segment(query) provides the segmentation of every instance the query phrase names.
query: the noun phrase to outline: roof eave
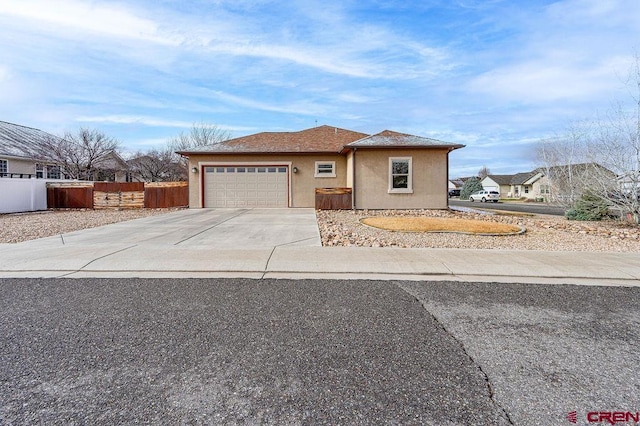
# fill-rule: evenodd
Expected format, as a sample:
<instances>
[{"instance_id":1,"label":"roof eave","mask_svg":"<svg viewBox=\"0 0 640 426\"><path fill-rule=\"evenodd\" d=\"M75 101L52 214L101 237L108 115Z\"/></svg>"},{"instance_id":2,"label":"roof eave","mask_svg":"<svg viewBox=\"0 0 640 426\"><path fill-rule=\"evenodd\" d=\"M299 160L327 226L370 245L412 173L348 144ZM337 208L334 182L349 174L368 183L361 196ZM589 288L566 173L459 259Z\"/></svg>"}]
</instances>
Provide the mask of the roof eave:
<instances>
[{"instance_id":1,"label":"roof eave","mask_svg":"<svg viewBox=\"0 0 640 426\"><path fill-rule=\"evenodd\" d=\"M328 155L328 154L335 155L339 155L343 153L343 151L196 151L176 151L177 154L188 157L194 155L311 155L315 154Z\"/></svg>"},{"instance_id":2,"label":"roof eave","mask_svg":"<svg viewBox=\"0 0 640 426\"><path fill-rule=\"evenodd\" d=\"M55 162L38 156L36 155L22 155L10 154L0 153L0 157L7 159L11 159L20 160L44 162L55 163Z\"/></svg>"},{"instance_id":3,"label":"roof eave","mask_svg":"<svg viewBox=\"0 0 640 426\"><path fill-rule=\"evenodd\" d=\"M466 146L461 144L447 144L445 145L347 145L344 147L346 150L355 148L360 149L447 149L450 151L462 148Z\"/></svg>"}]
</instances>

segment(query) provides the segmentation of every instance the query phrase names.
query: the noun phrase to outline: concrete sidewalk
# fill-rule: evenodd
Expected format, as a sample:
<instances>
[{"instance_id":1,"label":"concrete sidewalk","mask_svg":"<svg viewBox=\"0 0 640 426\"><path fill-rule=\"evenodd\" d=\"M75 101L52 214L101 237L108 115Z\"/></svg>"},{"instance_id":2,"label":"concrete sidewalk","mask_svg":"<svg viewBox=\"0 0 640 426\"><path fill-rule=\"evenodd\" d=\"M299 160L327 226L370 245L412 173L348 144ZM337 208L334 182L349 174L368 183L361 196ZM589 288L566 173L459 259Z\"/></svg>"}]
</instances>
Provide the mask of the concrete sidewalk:
<instances>
[{"instance_id":1,"label":"concrete sidewalk","mask_svg":"<svg viewBox=\"0 0 640 426\"><path fill-rule=\"evenodd\" d=\"M208 277L376 279L486 281L541 283L577 283L599 285L640 285L640 255L636 253L596 253L488 250L322 247L314 209L193 209L71 232L67 234L14 244L0 244L0 277Z\"/></svg>"},{"instance_id":2,"label":"concrete sidewalk","mask_svg":"<svg viewBox=\"0 0 640 426\"><path fill-rule=\"evenodd\" d=\"M599 253L487 250L325 247L298 247L284 246L267 249L222 249L207 247L162 246L133 244L69 245L54 246L22 243L0 245L0 277L176 277L305 278L412 280L452 280L457 281L542 283L640 286L640 256L636 253Z\"/></svg>"}]
</instances>

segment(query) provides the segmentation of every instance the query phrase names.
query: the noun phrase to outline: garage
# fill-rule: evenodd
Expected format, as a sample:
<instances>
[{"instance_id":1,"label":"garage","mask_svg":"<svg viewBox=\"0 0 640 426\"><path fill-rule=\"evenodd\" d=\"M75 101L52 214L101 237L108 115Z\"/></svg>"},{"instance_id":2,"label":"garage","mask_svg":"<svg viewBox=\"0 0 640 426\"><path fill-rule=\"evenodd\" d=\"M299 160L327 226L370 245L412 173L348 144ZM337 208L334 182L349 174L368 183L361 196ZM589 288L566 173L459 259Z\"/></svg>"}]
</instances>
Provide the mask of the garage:
<instances>
[{"instance_id":1,"label":"garage","mask_svg":"<svg viewBox=\"0 0 640 426\"><path fill-rule=\"evenodd\" d=\"M289 200L288 167L280 165L254 166L231 166L214 165L203 167L203 207L214 208L268 207L289 207Z\"/></svg>"}]
</instances>

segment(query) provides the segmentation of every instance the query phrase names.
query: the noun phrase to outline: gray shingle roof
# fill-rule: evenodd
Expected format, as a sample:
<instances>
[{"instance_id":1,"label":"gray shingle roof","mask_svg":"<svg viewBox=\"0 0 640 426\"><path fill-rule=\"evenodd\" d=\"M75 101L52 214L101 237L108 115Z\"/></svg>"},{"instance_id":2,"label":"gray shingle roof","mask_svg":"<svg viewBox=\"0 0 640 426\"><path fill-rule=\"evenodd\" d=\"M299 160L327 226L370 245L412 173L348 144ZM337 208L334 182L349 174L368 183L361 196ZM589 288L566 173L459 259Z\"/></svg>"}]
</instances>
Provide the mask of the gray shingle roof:
<instances>
[{"instance_id":1,"label":"gray shingle roof","mask_svg":"<svg viewBox=\"0 0 640 426\"><path fill-rule=\"evenodd\" d=\"M36 159L41 157L40 148L44 142L52 138L57 140L61 139L53 135L40 130L28 127L0 121L0 155L32 159Z\"/></svg>"},{"instance_id":2,"label":"gray shingle roof","mask_svg":"<svg viewBox=\"0 0 640 426\"><path fill-rule=\"evenodd\" d=\"M509 174L511 175L487 175L487 177L491 178L493 181L500 185L510 185L514 176L514 175Z\"/></svg>"},{"instance_id":3,"label":"gray shingle roof","mask_svg":"<svg viewBox=\"0 0 640 426\"><path fill-rule=\"evenodd\" d=\"M464 145L445 142L435 139L412 135L386 130L385 130L377 134L369 136L346 145L347 148L354 147L358 148L369 147L409 147L413 148L422 147L439 147L456 149L464 147Z\"/></svg>"},{"instance_id":4,"label":"gray shingle roof","mask_svg":"<svg viewBox=\"0 0 640 426\"><path fill-rule=\"evenodd\" d=\"M511 183L513 185L521 185L523 184L532 177L538 173L536 170L528 172L520 173L518 173L512 176Z\"/></svg>"}]
</instances>

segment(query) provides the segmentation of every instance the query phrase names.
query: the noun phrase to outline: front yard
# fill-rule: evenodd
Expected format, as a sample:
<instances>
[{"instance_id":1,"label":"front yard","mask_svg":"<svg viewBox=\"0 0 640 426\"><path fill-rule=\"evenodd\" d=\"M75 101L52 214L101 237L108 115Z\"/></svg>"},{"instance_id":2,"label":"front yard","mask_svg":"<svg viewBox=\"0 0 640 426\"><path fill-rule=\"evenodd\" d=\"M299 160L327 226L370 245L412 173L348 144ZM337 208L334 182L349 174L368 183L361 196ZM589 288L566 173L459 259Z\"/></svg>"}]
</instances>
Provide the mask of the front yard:
<instances>
[{"instance_id":1,"label":"front yard","mask_svg":"<svg viewBox=\"0 0 640 426\"><path fill-rule=\"evenodd\" d=\"M439 210L333 211L319 209L316 213L323 246L401 247L410 248L454 248L567 251L634 252L640 252L640 227L618 222L590 222L568 221L564 217L546 216L493 215ZM71 232L77 230L155 215L164 214L175 209L132 209L128 210L62 210L31 213L0 215L0 243L13 243ZM515 225L526 229L525 234L500 236L470 235L455 233L436 233L388 231L364 225L359 221L364 218L380 216L398 218L414 217L484 221L499 224Z\"/></svg>"},{"instance_id":2,"label":"front yard","mask_svg":"<svg viewBox=\"0 0 640 426\"><path fill-rule=\"evenodd\" d=\"M318 220L323 246L397 247L416 248L452 248L569 251L636 252L640 252L640 227L619 222L587 222L569 221L563 217L540 215L531 216L509 215L496 215L437 210L335 211L317 211ZM361 225L360 219L380 216L402 217L407 216L418 216L457 219L467 219L514 225L526 228L526 233L519 235L490 236L453 233L428 233L387 231Z\"/></svg>"}]
</instances>

